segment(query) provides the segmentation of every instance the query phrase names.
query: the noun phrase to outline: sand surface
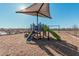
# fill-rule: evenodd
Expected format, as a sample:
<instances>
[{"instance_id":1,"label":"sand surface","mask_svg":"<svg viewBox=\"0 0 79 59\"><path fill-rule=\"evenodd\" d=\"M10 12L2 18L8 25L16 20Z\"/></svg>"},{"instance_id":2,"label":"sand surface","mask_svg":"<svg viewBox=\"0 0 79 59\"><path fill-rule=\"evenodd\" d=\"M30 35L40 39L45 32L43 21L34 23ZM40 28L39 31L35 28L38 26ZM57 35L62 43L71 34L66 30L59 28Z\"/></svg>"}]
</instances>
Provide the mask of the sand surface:
<instances>
[{"instance_id":1,"label":"sand surface","mask_svg":"<svg viewBox=\"0 0 79 59\"><path fill-rule=\"evenodd\" d=\"M59 34L61 37L62 41L49 40L49 41L45 39L39 40L34 40L35 43L33 44L27 44L26 42L26 38L24 38L24 33L22 34L10 35L0 36L0 55L3 56L46 56L50 55L54 56L69 55L69 56L72 55L70 56L75 55L79 55L78 50L79 52L79 40L77 39L76 39L70 35L64 32L60 32Z\"/></svg>"}]
</instances>

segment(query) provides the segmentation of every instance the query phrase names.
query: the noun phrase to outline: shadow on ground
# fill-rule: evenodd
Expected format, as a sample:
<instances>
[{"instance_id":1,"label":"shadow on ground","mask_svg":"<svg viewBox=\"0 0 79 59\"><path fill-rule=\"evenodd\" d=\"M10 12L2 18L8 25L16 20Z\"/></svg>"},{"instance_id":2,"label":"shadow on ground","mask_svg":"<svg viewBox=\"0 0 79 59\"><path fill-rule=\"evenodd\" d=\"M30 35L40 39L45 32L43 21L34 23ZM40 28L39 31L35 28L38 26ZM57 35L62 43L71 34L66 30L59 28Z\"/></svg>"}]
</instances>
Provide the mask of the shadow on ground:
<instances>
[{"instance_id":1,"label":"shadow on ground","mask_svg":"<svg viewBox=\"0 0 79 59\"><path fill-rule=\"evenodd\" d=\"M65 56L79 56L79 52L77 52L77 47L71 44L66 42L67 41L57 41L50 38L50 40L45 39L41 39L37 40L38 39L34 39L32 40L36 43L30 43L33 44L38 45L41 49L45 51L48 55L53 56L54 56L54 52L53 54L48 48L45 47L47 46L53 50L57 53L62 55Z\"/></svg>"}]
</instances>

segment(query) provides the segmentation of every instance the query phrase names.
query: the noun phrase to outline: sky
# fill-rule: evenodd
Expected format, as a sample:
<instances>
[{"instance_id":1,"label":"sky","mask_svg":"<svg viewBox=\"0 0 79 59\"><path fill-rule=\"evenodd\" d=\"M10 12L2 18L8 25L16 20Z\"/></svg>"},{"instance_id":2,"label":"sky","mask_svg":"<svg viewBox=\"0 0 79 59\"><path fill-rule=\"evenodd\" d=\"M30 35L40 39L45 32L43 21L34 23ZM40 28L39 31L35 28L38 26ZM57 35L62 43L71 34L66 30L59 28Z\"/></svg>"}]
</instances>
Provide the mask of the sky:
<instances>
[{"instance_id":1,"label":"sky","mask_svg":"<svg viewBox=\"0 0 79 59\"><path fill-rule=\"evenodd\" d=\"M77 3L51 3L50 6L50 12L52 19L45 18L39 17L39 22L40 22L44 24L51 25L49 26L58 25L62 28L71 27L74 25L75 25L79 26L79 4ZM36 16L27 15L18 13L16 13L16 11L22 9L22 8L27 7L31 5L30 3L16 3L18 4L14 3L0 3L0 28L26 28L30 27L30 24L34 23L32 22L36 23Z\"/></svg>"}]
</instances>

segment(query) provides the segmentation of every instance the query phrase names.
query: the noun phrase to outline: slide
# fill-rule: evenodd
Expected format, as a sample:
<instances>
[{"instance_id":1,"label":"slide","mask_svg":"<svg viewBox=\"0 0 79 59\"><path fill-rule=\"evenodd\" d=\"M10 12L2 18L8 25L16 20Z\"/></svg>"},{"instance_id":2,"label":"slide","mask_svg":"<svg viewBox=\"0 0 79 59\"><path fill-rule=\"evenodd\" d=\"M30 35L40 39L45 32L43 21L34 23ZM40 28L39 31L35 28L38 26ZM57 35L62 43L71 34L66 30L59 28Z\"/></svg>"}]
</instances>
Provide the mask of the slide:
<instances>
[{"instance_id":1,"label":"slide","mask_svg":"<svg viewBox=\"0 0 79 59\"><path fill-rule=\"evenodd\" d=\"M49 31L56 39L57 40L61 40L60 36L55 32L53 30L49 29Z\"/></svg>"},{"instance_id":2,"label":"slide","mask_svg":"<svg viewBox=\"0 0 79 59\"><path fill-rule=\"evenodd\" d=\"M44 25L43 30L46 32L47 31L51 33L56 39L57 40L61 40L60 36L55 32L53 30L49 29L47 25Z\"/></svg>"},{"instance_id":3,"label":"slide","mask_svg":"<svg viewBox=\"0 0 79 59\"><path fill-rule=\"evenodd\" d=\"M31 41L33 39L34 33L33 31L28 35L27 40L27 41Z\"/></svg>"}]
</instances>

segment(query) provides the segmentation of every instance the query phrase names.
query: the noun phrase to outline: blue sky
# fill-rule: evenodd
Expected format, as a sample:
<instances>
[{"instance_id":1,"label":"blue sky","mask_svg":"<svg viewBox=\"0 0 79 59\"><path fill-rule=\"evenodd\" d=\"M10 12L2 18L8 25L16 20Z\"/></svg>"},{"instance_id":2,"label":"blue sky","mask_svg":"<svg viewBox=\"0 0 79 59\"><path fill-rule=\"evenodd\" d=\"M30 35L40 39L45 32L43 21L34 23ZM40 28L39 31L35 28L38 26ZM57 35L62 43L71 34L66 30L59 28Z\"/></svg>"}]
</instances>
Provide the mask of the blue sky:
<instances>
[{"instance_id":1,"label":"blue sky","mask_svg":"<svg viewBox=\"0 0 79 59\"><path fill-rule=\"evenodd\" d=\"M51 3L50 6L50 12L52 19L48 19L39 17L39 22L41 22L45 24L53 26L51 25L61 25L59 26L63 28L66 27L70 27L74 25L78 25L79 27L79 4L74 3L76 4L70 3L62 3L64 4L60 3ZM16 11L20 9L21 7L26 6L27 7L31 5L32 4L23 3L25 4L21 3L23 4L17 3L18 4L12 3L13 4L9 3L0 3L0 28L25 28L30 26L30 24L34 22L35 24L36 20L36 16L33 16L21 14L17 14Z\"/></svg>"}]
</instances>

